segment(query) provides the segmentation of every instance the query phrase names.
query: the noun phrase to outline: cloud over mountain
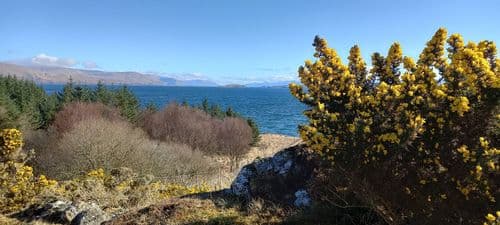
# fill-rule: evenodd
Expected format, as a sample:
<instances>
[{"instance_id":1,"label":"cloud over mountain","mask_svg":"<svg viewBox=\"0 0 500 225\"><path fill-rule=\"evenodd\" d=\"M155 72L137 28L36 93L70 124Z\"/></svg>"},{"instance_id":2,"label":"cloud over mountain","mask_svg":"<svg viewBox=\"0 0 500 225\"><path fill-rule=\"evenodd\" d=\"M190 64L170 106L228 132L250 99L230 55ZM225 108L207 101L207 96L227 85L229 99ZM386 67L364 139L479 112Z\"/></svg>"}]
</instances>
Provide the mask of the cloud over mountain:
<instances>
[{"instance_id":1,"label":"cloud over mountain","mask_svg":"<svg viewBox=\"0 0 500 225\"><path fill-rule=\"evenodd\" d=\"M36 65L47 66L67 67L72 67L76 65L77 65L77 61L73 59L69 58L61 58L53 56L50 56L44 53L41 53L31 59L31 62Z\"/></svg>"},{"instance_id":2,"label":"cloud over mountain","mask_svg":"<svg viewBox=\"0 0 500 225\"><path fill-rule=\"evenodd\" d=\"M84 61L86 62L82 62L81 65L84 67L82 68L89 69L95 69L100 67L94 62L92 61Z\"/></svg>"}]
</instances>

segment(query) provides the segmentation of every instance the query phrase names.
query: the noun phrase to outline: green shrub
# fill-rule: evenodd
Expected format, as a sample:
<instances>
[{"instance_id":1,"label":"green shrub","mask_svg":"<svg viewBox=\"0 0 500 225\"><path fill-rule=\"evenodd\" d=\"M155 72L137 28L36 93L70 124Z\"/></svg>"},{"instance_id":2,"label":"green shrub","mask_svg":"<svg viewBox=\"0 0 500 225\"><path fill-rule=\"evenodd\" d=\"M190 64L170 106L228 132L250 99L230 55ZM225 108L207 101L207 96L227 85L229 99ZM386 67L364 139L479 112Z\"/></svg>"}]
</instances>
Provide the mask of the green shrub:
<instances>
[{"instance_id":1,"label":"green shrub","mask_svg":"<svg viewBox=\"0 0 500 225\"><path fill-rule=\"evenodd\" d=\"M488 213L494 214L498 210L499 180L499 167L500 116L499 112L500 60L496 59L496 48L494 42L486 41L464 43L460 35L454 34L447 38L447 30L439 29L424 49L416 63L409 57L403 57L400 45L394 42L385 58L376 52L372 57L372 66L369 73L357 46L351 48L348 65L343 64L335 51L328 47L324 39L316 37L314 42L316 62L306 61L304 66L299 68L299 76L307 91L297 84L290 84L291 93L298 99L311 107L305 112L310 124L300 127L300 134L304 141L326 159L340 175L348 177L351 183L350 188L382 215L391 224L481 224Z\"/></svg>"}]
</instances>

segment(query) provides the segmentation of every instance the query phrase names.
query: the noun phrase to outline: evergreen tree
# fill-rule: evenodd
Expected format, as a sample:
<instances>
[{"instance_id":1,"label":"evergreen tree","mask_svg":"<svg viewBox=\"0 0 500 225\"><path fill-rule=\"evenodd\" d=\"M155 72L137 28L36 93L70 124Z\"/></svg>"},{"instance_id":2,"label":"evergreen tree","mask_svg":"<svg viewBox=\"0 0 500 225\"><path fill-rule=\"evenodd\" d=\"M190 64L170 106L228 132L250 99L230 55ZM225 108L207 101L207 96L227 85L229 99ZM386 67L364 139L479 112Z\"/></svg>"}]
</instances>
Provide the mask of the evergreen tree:
<instances>
[{"instance_id":1,"label":"evergreen tree","mask_svg":"<svg viewBox=\"0 0 500 225\"><path fill-rule=\"evenodd\" d=\"M58 92L57 94L58 98L59 107L61 107L65 104L71 102L75 100L75 91L74 84L72 78L70 78L63 88L62 92Z\"/></svg>"},{"instance_id":2,"label":"evergreen tree","mask_svg":"<svg viewBox=\"0 0 500 225\"><path fill-rule=\"evenodd\" d=\"M109 90L107 89L102 81L99 81L97 84L95 92L96 97L96 101L100 102L106 105L108 105L111 103L112 97Z\"/></svg>"},{"instance_id":3,"label":"evergreen tree","mask_svg":"<svg viewBox=\"0 0 500 225\"><path fill-rule=\"evenodd\" d=\"M45 125L47 116L43 115L51 110L47 109L47 110L40 108L44 103L47 96L43 89L37 86L34 82L19 80L15 77L11 76L0 77L0 105L6 115L3 116L3 121L9 120L12 127L19 127L21 122L31 125L34 129L40 128L44 123ZM26 121L21 121L20 118L25 118Z\"/></svg>"},{"instance_id":4,"label":"evergreen tree","mask_svg":"<svg viewBox=\"0 0 500 225\"><path fill-rule=\"evenodd\" d=\"M145 110L147 111L152 112L156 112L158 111L158 107L154 102L150 102L146 105Z\"/></svg>"},{"instance_id":5,"label":"evergreen tree","mask_svg":"<svg viewBox=\"0 0 500 225\"><path fill-rule=\"evenodd\" d=\"M3 89L0 88L0 129L12 127L16 127L17 129L17 121L19 117L20 113L20 112L14 102L5 94Z\"/></svg>"},{"instance_id":6,"label":"evergreen tree","mask_svg":"<svg viewBox=\"0 0 500 225\"><path fill-rule=\"evenodd\" d=\"M201 109L206 112L209 112L209 106L208 99L205 98L205 100L204 98L200 107L200 109Z\"/></svg>"},{"instance_id":7,"label":"evergreen tree","mask_svg":"<svg viewBox=\"0 0 500 225\"><path fill-rule=\"evenodd\" d=\"M228 107L225 113L226 116L229 117L237 117L239 116L236 112L235 113L231 107Z\"/></svg>"},{"instance_id":8,"label":"evergreen tree","mask_svg":"<svg viewBox=\"0 0 500 225\"><path fill-rule=\"evenodd\" d=\"M74 97L73 101L92 102L96 102L97 100L96 96L96 92L85 86L78 86L74 88Z\"/></svg>"},{"instance_id":9,"label":"evergreen tree","mask_svg":"<svg viewBox=\"0 0 500 225\"><path fill-rule=\"evenodd\" d=\"M213 117L219 118L220 119L224 118L224 114L219 105L215 104L212 104L209 109L208 113Z\"/></svg>"},{"instance_id":10,"label":"evergreen tree","mask_svg":"<svg viewBox=\"0 0 500 225\"><path fill-rule=\"evenodd\" d=\"M129 90L127 86L122 86L122 87L118 89L115 93L114 98L115 96L115 106L121 111L121 115L125 118L126 118L130 121L135 121L139 112L139 102L135 95Z\"/></svg>"},{"instance_id":11,"label":"evergreen tree","mask_svg":"<svg viewBox=\"0 0 500 225\"><path fill-rule=\"evenodd\" d=\"M248 117L247 122L248 124L252 130L252 145L258 144L257 143L260 139L260 132L258 127L256 123L253 119L249 118Z\"/></svg>"},{"instance_id":12,"label":"evergreen tree","mask_svg":"<svg viewBox=\"0 0 500 225\"><path fill-rule=\"evenodd\" d=\"M42 101L38 104L38 109L40 113L40 115L38 123L38 127L44 129L48 128L48 127L53 120L56 112L57 112L57 99L56 95L51 95L49 96L45 96Z\"/></svg>"}]
</instances>

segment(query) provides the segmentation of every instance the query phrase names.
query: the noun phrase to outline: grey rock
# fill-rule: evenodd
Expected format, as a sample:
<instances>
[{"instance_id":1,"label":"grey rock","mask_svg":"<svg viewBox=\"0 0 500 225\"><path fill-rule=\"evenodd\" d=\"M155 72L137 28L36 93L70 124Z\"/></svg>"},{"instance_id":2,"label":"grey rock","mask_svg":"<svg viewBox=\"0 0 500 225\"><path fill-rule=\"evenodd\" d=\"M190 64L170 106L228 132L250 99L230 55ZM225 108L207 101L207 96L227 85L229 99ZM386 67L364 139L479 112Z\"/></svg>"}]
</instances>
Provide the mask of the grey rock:
<instances>
[{"instance_id":1,"label":"grey rock","mask_svg":"<svg viewBox=\"0 0 500 225\"><path fill-rule=\"evenodd\" d=\"M239 196L249 197L250 192L249 187L249 178L255 173L249 169L251 168L243 167L240 171L238 175L232 183L231 186L231 190L230 188L231 193L236 195Z\"/></svg>"},{"instance_id":2,"label":"grey rock","mask_svg":"<svg viewBox=\"0 0 500 225\"><path fill-rule=\"evenodd\" d=\"M306 190L307 181L311 178L312 174L317 162L317 160L311 158L302 145L298 145L282 150L271 157L257 160L243 167L231 185L229 192L248 201L254 198L260 198L283 204L294 205L301 207L308 207L311 203L311 199Z\"/></svg>"},{"instance_id":3,"label":"grey rock","mask_svg":"<svg viewBox=\"0 0 500 225\"><path fill-rule=\"evenodd\" d=\"M296 200L294 201L294 205L298 207L308 207L310 206L312 201L310 197L308 192L305 190L298 190L295 194Z\"/></svg>"},{"instance_id":4,"label":"grey rock","mask_svg":"<svg viewBox=\"0 0 500 225\"><path fill-rule=\"evenodd\" d=\"M43 220L51 222L61 223L66 224L70 222L78 213L78 209L69 201L57 200L53 200L42 205L33 206L29 208L24 211L17 214L17 217L30 221L37 220Z\"/></svg>"},{"instance_id":5,"label":"grey rock","mask_svg":"<svg viewBox=\"0 0 500 225\"><path fill-rule=\"evenodd\" d=\"M96 203L78 202L74 202L63 200L54 200L37 206L33 206L15 215L20 219L28 222L32 221L41 220L54 223L65 224L92 225L99 224L111 218L107 213L105 213Z\"/></svg>"},{"instance_id":6,"label":"grey rock","mask_svg":"<svg viewBox=\"0 0 500 225\"><path fill-rule=\"evenodd\" d=\"M100 208L97 204L93 203L92 204L88 204L84 206L85 210L81 211L71 222L71 225L99 225L104 222L110 219L111 217Z\"/></svg>"}]
</instances>

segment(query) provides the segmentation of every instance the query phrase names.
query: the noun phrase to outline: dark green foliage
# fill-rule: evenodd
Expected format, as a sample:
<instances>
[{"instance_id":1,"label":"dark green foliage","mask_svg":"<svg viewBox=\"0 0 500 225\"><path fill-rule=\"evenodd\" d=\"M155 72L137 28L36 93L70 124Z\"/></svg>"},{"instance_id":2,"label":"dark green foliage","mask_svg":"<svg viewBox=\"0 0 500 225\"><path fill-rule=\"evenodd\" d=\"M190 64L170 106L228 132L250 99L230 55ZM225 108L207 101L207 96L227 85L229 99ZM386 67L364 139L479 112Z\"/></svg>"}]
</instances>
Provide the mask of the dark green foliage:
<instances>
[{"instance_id":1,"label":"dark green foliage","mask_svg":"<svg viewBox=\"0 0 500 225\"><path fill-rule=\"evenodd\" d=\"M61 109L65 104L73 102L99 102L118 109L123 117L132 122L136 122L139 116L140 112L139 102L136 96L132 93L128 87L124 86L116 88L108 88L100 81L94 89L87 86L77 85L70 79L60 92L50 96L46 94L42 88L37 86L34 82L19 80L11 76L0 77L0 126L19 127L21 117L26 117L34 129L43 129L48 127L52 123L55 113ZM220 106L216 104L210 104L207 99L203 99L203 103L196 107L207 113L211 116L220 119L227 117L236 117L245 119L252 129L253 137L252 145L258 141L259 131L256 123L252 119L243 117L231 108L224 109ZM148 112L154 112L158 111L158 107L153 103L149 103L143 111ZM187 102L183 102L184 107L188 105Z\"/></svg>"},{"instance_id":2,"label":"dark green foliage","mask_svg":"<svg viewBox=\"0 0 500 225\"><path fill-rule=\"evenodd\" d=\"M144 110L146 111L153 112L157 112L158 110L158 106L153 102L149 102L146 106Z\"/></svg>"},{"instance_id":3,"label":"dark green foliage","mask_svg":"<svg viewBox=\"0 0 500 225\"><path fill-rule=\"evenodd\" d=\"M2 129L10 127L17 127L17 122L19 118L20 114L20 113L17 107L13 101L4 93L0 92L0 129Z\"/></svg>"},{"instance_id":4,"label":"dark green foliage","mask_svg":"<svg viewBox=\"0 0 500 225\"><path fill-rule=\"evenodd\" d=\"M206 112L209 112L209 106L208 99L204 98L206 99L203 99L202 104L198 107L201 109Z\"/></svg>"},{"instance_id":5,"label":"dark green foliage","mask_svg":"<svg viewBox=\"0 0 500 225\"><path fill-rule=\"evenodd\" d=\"M211 106L209 110L210 115L213 117L215 117L221 119L225 117L225 115L223 111L221 109L219 105L214 104L212 105Z\"/></svg>"},{"instance_id":6,"label":"dark green foliage","mask_svg":"<svg viewBox=\"0 0 500 225\"><path fill-rule=\"evenodd\" d=\"M54 94L49 96L45 96L37 105L39 113L38 122L39 120L39 128L47 128L53 120L54 116L57 111L57 98Z\"/></svg>"},{"instance_id":7,"label":"dark green foliage","mask_svg":"<svg viewBox=\"0 0 500 225\"><path fill-rule=\"evenodd\" d=\"M61 106L67 103L71 102L75 100L74 85L74 84L71 78L70 79L67 83L63 88L62 92L59 92L55 95L57 95L58 104Z\"/></svg>"},{"instance_id":8,"label":"dark green foliage","mask_svg":"<svg viewBox=\"0 0 500 225\"><path fill-rule=\"evenodd\" d=\"M26 118L28 125L29 125L36 129L41 128L45 128L55 112L56 109L55 98L48 96L43 89L39 87L32 81L21 81L12 76L8 76L4 77L0 76L0 107L2 107L5 115L1 115L0 126L21 127L21 117Z\"/></svg>"},{"instance_id":9,"label":"dark green foliage","mask_svg":"<svg viewBox=\"0 0 500 225\"><path fill-rule=\"evenodd\" d=\"M116 90L114 91L113 98L114 96L113 102L113 106L117 107L120 111L122 116L130 121L135 121L139 113L139 102L135 95L126 87L128 86L123 86Z\"/></svg>"},{"instance_id":10,"label":"dark green foliage","mask_svg":"<svg viewBox=\"0 0 500 225\"><path fill-rule=\"evenodd\" d=\"M99 81L96 87L95 92L96 97L96 101L100 102L106 105L110 104L112 100L112 96L110 92L104 85L101 81Z\"/></svg>"},{"instance_id":11,"label":"dark green foliage","mask_svg":"<svg viewBox=\"0 0 500 225\"><path fill-rule=\"evenodd\" d=\"M70 79L61 92L48 96L43 89L31 81L18 80L16 77L10 76L4 77L0 76L0 128L7 127L14 127L18 128L23 124L28 124L34 129L42 129L46 128L50 125L54 118L55 113L68 103L77 101L82 102L100 102L106 105L118 108L122 116L130 121L135 121L139 113L139 102L135 95L125 86L114 89L109 89L105 87L103 83L99 82L94 90L87 86L77 85ZM24 119L28 121L21 121Z\"/></svg>"},{"instance_id":12,"label":"dark green foliage","mask_svg":"<svg viewBox=\"0 0 500 225\"><path fill-rule=\"evenodd\" d=\"M260 139L260 132L258 127L255 121L249 118L247 120L248 125L251 127L252 131L252 145L258 144L257 143Z\"/></svg>"},{"instance_id":13,"label":"dark green foliage","mask_svg":"<svg viewBox=\"0 0 500 225\"><path fill-rule=\"evenodd\" d=\"M136 96L125 86L114 89L109 89L101 82L98 83L95 89L85 86L75 85L70 78L70 81L66 84L61 92L57 93L58 106L59 110L65 104L76 101L85 102L100 102L106 105L118 108L122 116L131 122L135 122L139 113L139 102Z\"/></svg>"},{"instance_id":14,"label":"dark green foliage","mask_svg":"<svg viewBox=\"0 0 500 225\"><path fill-rule=\"evenodd\" d=\"M226 116L229 117L236 117L238 114L237 113L233 111L231 107L228 107L225 113Z\"/></svg>"}]
</instances>

